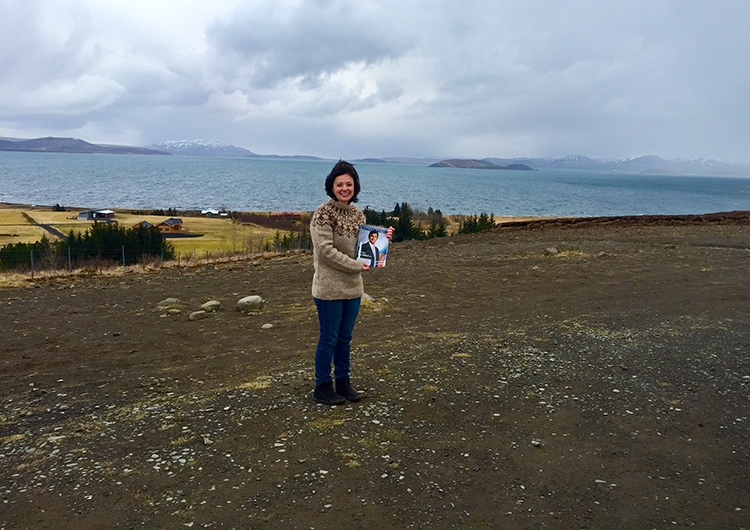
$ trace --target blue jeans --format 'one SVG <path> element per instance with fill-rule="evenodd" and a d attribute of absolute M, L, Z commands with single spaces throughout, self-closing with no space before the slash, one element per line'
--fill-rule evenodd
<path fill-rule="evenodd" d="M 337 379 L 349 378 L 350 358 L 350 345 L 354 325 L 360 308 L 361 298 L 345 300 L 323 300 L 314 298 L 318 313 L 320 326 L 320 334 L 315 357 L 315 371 L 316 385 L 332 381 L 331 372 L 332 361 L 334 366 L 334 374 Z"/>

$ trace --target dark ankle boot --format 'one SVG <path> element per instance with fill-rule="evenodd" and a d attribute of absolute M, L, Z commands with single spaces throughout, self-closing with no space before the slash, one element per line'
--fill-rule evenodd
<path fill-rule="evenodd" d="M 314 397 L 315 401 L 328 405 L 337 405 L 345 402 L 346 399 L 333 390 L 333 382 L 328 382 L 317 385 L 314 391 Z"/>
<path fill-rule="evenodd" d="M 349 378 L 344 378 L 340 379 L 336 378 L 336 393 L 344 398 L 349 401 L 355 402 L 359 401 L 363 398 L 367 397 L 366 393 L 362 393 L 358 392 L 352 388 Z"/>

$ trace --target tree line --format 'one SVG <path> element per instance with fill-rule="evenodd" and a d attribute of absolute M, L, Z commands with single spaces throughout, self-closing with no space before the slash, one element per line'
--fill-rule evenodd
<path fill-rule="evenodd" d="M 171 242 L 165 240 L 157 228 L 140 225 L 133 228 L 126 228 L 117 223 L 94 223 L 86 232 L 76 233 L 71 230 L 65 241 L 55 241 L 45 236 L 33 243 L 18 243 L 6 245 L 0 248 L 0 271 L 27 268 L 33 259 L 39 268 L 60 268 L 65 264 L 86 262 L 94 260 L 98 263 L 109 261 L 131 265 L 150 257 L 171 260 L 175 258 L 175 251 Z M 447 236 L 446 223 L 440 210 L 431 207 L 425 212 L 415 208 L 407 202 L 396 203 L 393 210 L 378 212 L 369 208 L 363 209 L 367 224 L 394 227 L 393 241 L 424 240 Z M 310 250 L 312 246 L 309 230 L 309 216 L 302 216 L 301 220 L 261 218 L 249 215 L 233 221 L 252 222 L 276 228 L 275 235 L 271 240 L 264 238 L 257 241 L 258 252 L 282 251 L 297 249 Z M 464 217 L 459 223 L 458 233 L 467 234 L 490 229 L 495 226 L 494 214 L 483 214 Z"/>
<path fill-rule="evenodd" d="M 34 258 L 40 268 L 58 268 L 66 262 L 76 261 L 76 263 L 94 260 L 98 262 L 113 261 L 124 264 L 135 264 L 147 257 L 158 257 L 164 260 L 172 260 L 175 255 L 173 244 L 165 239 L 156 227 L 147 227 L 140 225 L 133 228 L 126 228 L 116 223 L 94 223 L 85 233 L 76 233 L 71 230 L 64 241 L 54 241 L 45 235 L 40 240 L 33 243 L 18 243 L 5 245 L 0 250 L 0 270 L 10 270 L 27 267 Z"/>
<path fill-rule="evenodd" d="M 426 213 L 417 211 L 413 206 L 406 202 L 396 204 L 391 212 L 378 212 L 368 208 L 364 210 L 365 217 L 368 224 L 394 227 L 393 241 L 418 240 L 423 240 L 447 236 L 446 223 L 440 210 L 429 207 Z M 468 216 L 459 223 L 458 233 L 464 234 L 475 233 L 495 227 L 494 214 L 483 214 Z"/>

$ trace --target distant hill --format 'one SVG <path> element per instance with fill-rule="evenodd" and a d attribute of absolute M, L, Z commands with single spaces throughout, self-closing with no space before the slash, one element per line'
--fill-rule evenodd
<path fill-rule="evenodd" d="M 42 138 L 24 140 L 16 139 L 0 139 L 0 151 L 45 152 L 79 153 L 90 154 L 126 154 L 149 155 L 168 155 L 168 153 L 143 147 L 103 145 L 92 144 L 79 139 L 67 138 L 48 137 Z"/>
<path fill-rule="evenodd" d="M 326 160 L 326 159 L 318 157 L 307 155 L 255 155 L 255 158 L 273 159 L 294 160 Z"/>
<path fill-rule="evenodd" d="M 385 157 L 381 160 L 392 163 L 417 164 L 424 165 L 428 165 L 439 161 L 439 158 L 426 158 L 404 157 Z"/>
<path fill-rule="evenodd" d="M 166 141 L 148 145 L 147 148 L 162 150 L 174 155 L 193 156 L 220 157 L 238 157 L 272 159 L 311 160 L 324 160 L 321 158 L 312 156 L 300 155 L 260 155 L 246 149 L 229 144 L 218 142 L 206 141 L 197 139 L 195 140 L 180 140 Z"/>
<path fill-rule="evenodd" d="M 727 164 L 715 160 L 702 158 L 690 159 L 664 159 L 656 155 L 643 156 L 626 159 L 604 159 L 573 155 L 573 156 L 538 158 L 488 158 L 483 161 L 495 164 L 524 164 L 540 169 L 565 169 L 624 172 L 631 173 L 656 174 L 730 176 L 750 176 L 750 168 L 746 166 Z"/>
<path fill-rule="evenodd" d="M 369 158 L 351 159 L 350 162 L 355 163 L 376 163 L 399 164 L 429 165 L 440 161 L 440 159 L 434 158 L 397 157 L 384 157 L 380 158 Z"/>
<path fill-rule="evenodd" d="M 480 169 L 507 170 L 516 170 L 533 171 L 533 168 L 523 164 L 515 163 L 503 166 L 489 162 L 485 160 L 467 159 L 451 159 L 449 160 L 444 160 L 430 165 L 427 167 L 446 168 L 457 168 Z"/>
<path fill-rule="evenodd" d="M 382 164 L 388 163 L 388 161 L 384 159 L 380 158 L 361 158 L 363 159 L 359 159 L 351 160 L 351 162 L 373 163 L 384 163 Z"/>

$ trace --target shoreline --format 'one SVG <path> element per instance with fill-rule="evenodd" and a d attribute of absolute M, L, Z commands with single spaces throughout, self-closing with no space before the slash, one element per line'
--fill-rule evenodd
<path fill-rule="evenodd" d="M 533 216 L 529 215 L 501 216 L 494 215 L 496 225 L 537 223 L 536 222 L 572 224 L 584 222 L 633 221 L 640 219 L 654 221 L 696 221 L 703 219 L 710 221 L 750 219 L 750 210 L 734 210 L 728 211 L 681 214 L 634 214 L 614 215 L 562 216 L 545 215 Z M 44 205 L 0 202 L 0 209 L 36 209 L 45 210 L 54 209 L 56 205 Z M 148 215 L 155 209 L 143 208 L 116 208 L 109 208 L 115 212 L 125 213 L 136 212 L 147 212 L 143 215 Z M 184 215 L 190 217 L 202 217 L 201 210 L 193 209 L 176 209 L 177 215 Z M 233 210 L 233 212 L 243 214 L 265 214 L 282 213 L 290 210 L 268 211 L 255 211 Z M 83 211 L 92 209 L 88 207 L 60 206 L 65 211 Z M 445 214 L 446 218 L 480 215 L 476 212 L 471 213 Z M 312 214 L 312 211 L 302 213 Z"/>

